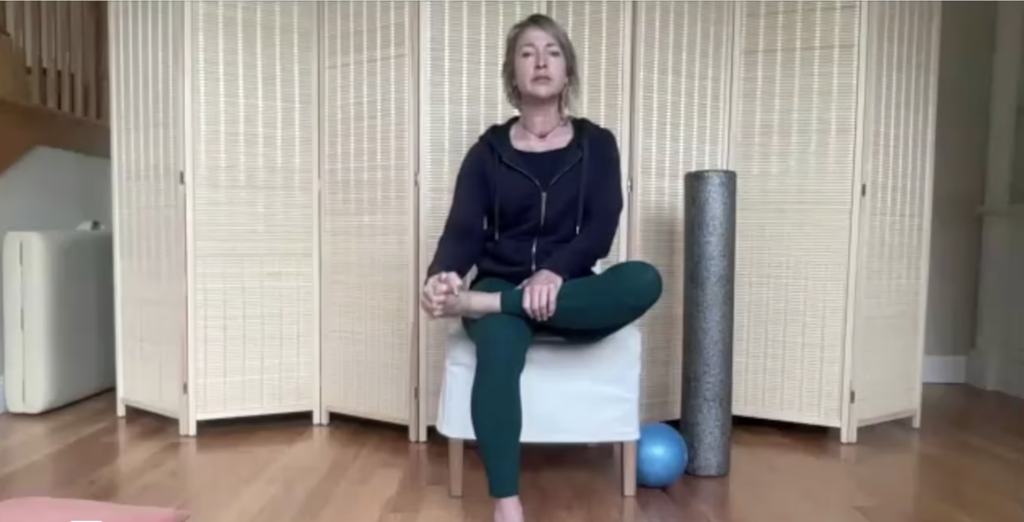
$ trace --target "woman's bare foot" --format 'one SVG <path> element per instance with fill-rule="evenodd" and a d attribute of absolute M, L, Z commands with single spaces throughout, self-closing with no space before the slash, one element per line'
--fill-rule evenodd
<path fill-rule="evenodd" d="M 455 294 L 448 294 L 441 308 L 441 317 L 465 317 L 475 319 L 489 314 L 500 313 L 501 305 L 499 293 L 465 290 Z"/>
<path fill-rule="evenodd" d="M 514 497 L 503 498 L 496 500 L 494 522 L 524 522 L 523 508 L 518 496 Z"/>

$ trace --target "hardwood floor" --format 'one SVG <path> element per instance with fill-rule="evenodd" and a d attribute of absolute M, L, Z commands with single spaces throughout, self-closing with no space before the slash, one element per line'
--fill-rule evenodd
<path fill-rule="evenodd" d="M 437 435 L 426 445 L 409 444 L 402 429 L 340 419 L 327 428 L 313 429 L 307 417 L 202 425 L 198 439 L 179 439 L 174 422 L 131 410 L 126 421 L 115 418 L 113 397 L 105 395 L 41 417 L 0 416 L 0 499 L 28 495 L 65 496 L 150 505 L 179 506 L 192 512 L 194 522 L 488 522 L 490 513 L 481 466 L 473 451 L 468 451 L 464 498 L 450 499 L 446 489 L 446 443 Z M 636 499 L 624 499 L 619 494 L 612 447 L 544 448 L 528 446 L 524 456 L 523 495 L 530 521 L 747 522 L 1024 522 L 1024 401 L 960 386 L 926 387 L 924 426 L 917 432 L 902 422 L 862 430 L 858 446 L 840 446 L 833 435 L 822 430 L 790 426 L 742 425 L 735 431 L 732 475 L 724 479 L 685 479 L 667 491 L 639 490 Z"/>

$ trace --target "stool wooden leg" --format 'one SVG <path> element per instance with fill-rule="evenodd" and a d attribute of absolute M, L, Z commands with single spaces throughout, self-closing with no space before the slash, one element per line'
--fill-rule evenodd
<path fill-rule="evenodd" d="M 448 457 L 449 475 L 449 492 L 452 497 L 461 497 L 463 488 L 464 450 L 464 441 L 460 439 L 449 439 Z"/>
<path fill-rule="evenodd" d="M 623 495 L 627 497 L 634 497 L 636 494 L 636 484 L 637 480 L 636 473 L 637 445 L 635 441 L 630 441 L 622 443 L 622 477 Z"/>

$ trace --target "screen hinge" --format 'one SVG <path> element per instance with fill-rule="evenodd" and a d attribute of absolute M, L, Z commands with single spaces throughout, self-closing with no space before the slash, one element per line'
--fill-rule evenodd
<path fill-rule="evenodd" d="M 861 195 L 862 197 L 866 197 L 866 184 L 862 184 L 861 189 Z"/>
<path fill-rule="evenodd" d="M 850 404 L 855 404 L 856 402 L 856 392 L 853 390 L 851 390 L 850 393 Z"/>

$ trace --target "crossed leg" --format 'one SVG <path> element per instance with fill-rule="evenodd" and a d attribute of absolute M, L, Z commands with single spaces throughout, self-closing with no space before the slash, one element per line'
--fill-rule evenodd
<path fill-rule="evenodd" d="M 516 498 L 519 491 L 520 441 L 522 422 L 520 380 L 529 347 L 537 330 L 541 328 L 572 341 L 590 341 L 599 339 L 639 319 L 657 302 L 662 292 L 662 280 L 656 269 L 647 263 L 632 261 L 616 265 L 601 274 L 567 282 L 559 290 L 554 314 L 542 324 L 532 320 L 522 308 L 523 291 L 510 282 L 492 278 L 481 280 L 472 289 L 459 293 L 456 314 L 465 316 L 464 325 L 477 350 L 477 362 L 471 398 L 471 415 L 487 477 L 490 495 L 498 499 Z"/>

